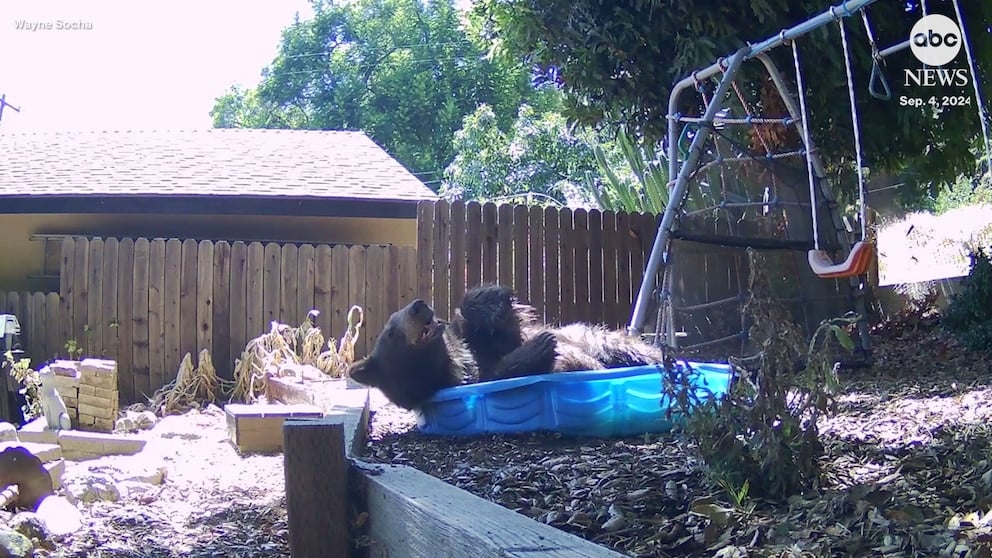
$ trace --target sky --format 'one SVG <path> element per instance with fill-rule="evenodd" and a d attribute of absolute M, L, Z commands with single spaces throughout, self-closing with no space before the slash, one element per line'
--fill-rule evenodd
<path fill-rule="evenodd" d="M 209 113 L 215 99 L 236 83 L 250 87 L 258 82 L 261 70 L 275 58 L 283 29 L 292 23 L 297 11 L 303 20 L 313 15 L 307 0 L 174 0 L 167 2 L 120 0 L 4 0 L 0 12 L 0 92 L 20 113 L 5 109 L 0 122 L 0 133 L 20 131 L 202 129 L 212 127 Z M 59 29 L 59 22 L 78 24 L 79 29 Z M 46 23 L 32 32 L 25 24 Z"/>

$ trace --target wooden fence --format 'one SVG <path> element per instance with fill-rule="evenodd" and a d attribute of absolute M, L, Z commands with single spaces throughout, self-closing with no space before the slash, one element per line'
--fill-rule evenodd
<path fill-rule="evenodd" d="M 64 347 L 66 339 L 62 335 L 59 293 L 25 292 L 0 292 L 0 314 L 12 314 L 17 317 L 21 327 L 21 335 L 25 345 L 24 348 L 28 355 L 44 355 L 43 359 L 51 356 L 67 354 Z"/>
<path fill-rule="evenodd" d="M 643 275 L 646 260 L 654 240 L 660 216 L 596 210 L 543 208 L 504 204 L 449 202 L 421 203 L 418 215 L 418 289 L 441 316 L 449 316 L 467 288 L 483 283 L 497 283 L 513 287 L 519 297 L 533 305 L 547 323 L 567 323 L 580 320 L 620 327 L 626 324 Z"/>
<path fill-rule="evenodd" d="M 129 401 L 151 392 L 174 379 L 183 355 L 208 349 L 220 376 L 231 378 L 234 361 L 250 339 L 269 330 L 272 320 L 297 326 L 314 307 L 322 311 L 316 322 L 326 336 L 338 338 L 345 332 L 348 312 L 353 303 L 363 307 L 365 322 L 356 350 L 361 355 L 383 326 L 383 317 L 414 298 L 416 256 L 413 248 L 245 243 L 152 239 L 66 239 L 63 245 L 61 293 L 6 296 L 16 304 L 30 353 L 40 360 L 58 354 L 65 356 L 64 341 L 73 339 L 86 355 L 101 355 L 119 360 L 121 396 Z M 30 309 L 18 301 L 27 298 L 32 301 Z"/>
<path fill-rule="evenodd" d="M 341 338 L 349 308 L 357 304 L 365 310 L 365 324 L 355 352 L 362 357 L 371 346 L 389 314 L 418 297 L 430 301 L 441 318 L 448 318 L 466 289 L 485 282 L 511 285 L 522 299 L 534 305 L 548 324 L 583 320 L 620 328 L 628 322 L 660 216 L 491 204 L 435 202 L 419 206 L 417 248 L 228 242 L 165 239 L 74 238 L 63 241 L 60 293 L 0 293 L 0 300 L 20 318 L 29 353 L 38 361 L 66 355 L 65 342 L 73 339 L 86 355 L 102 355 L 119 361 L 121 396 L 129 402 L 148 394 L 175 378 L 182 356 L 208 349 L 221 377 L 232 376 L 234 361 L 250 339 L 268 330 L 272 321 L 297 325 L 313 307 L 321 311 L 317 324 L 327 337 Z M 711 258 L 709 264 L 690 268 L 694 277 L 687 279 L 705 288 L 709 274 L 714 284 L 727 281 L 727 271 Z"/>

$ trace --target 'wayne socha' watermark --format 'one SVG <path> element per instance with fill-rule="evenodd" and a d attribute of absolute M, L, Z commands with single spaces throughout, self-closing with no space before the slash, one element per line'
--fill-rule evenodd
<path fill-rule="evenodd" d="M 921 18 L 911 29 L 909 40 L 910 49 L 914 57 L 925 67 L 914 69 L 904 69 L 904 86 L 932 87 L 943 86 L 965 87 L 970 83 L 969 70 L 962 68 L 943 68 L 957 57 L 963 47 L 963 34 L 957 24 L 949 17 L 938 14 L 930 14 Z M 971 106 L 972 99 L 970 95 L 932 95 L 927 98 L 904 96 L 899 97 L 900 106 L 904 106 L 941 108 L 959 106 Z"/>
<path fill-rule="evenodd" d="M 62 19 L 51 21 L 41 21 L 19 20 L 15 20 L 15 30 L 36 32 L 39 31 L 69 31 L 92 30 L 94 27 L 91 21 L 76 20 L 72 21 Z"/>

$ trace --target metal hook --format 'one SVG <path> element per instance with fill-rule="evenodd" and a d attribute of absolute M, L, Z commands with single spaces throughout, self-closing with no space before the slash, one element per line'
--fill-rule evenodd
<path fill-rule="evenodd" d="M 697 71 L 692 72 L 691 76 L 694 82 L 694 86 L 697 92 L 705 93 L 702 84 L 701 80 L 698 79 L 699 70 L 695 70 Z"/>

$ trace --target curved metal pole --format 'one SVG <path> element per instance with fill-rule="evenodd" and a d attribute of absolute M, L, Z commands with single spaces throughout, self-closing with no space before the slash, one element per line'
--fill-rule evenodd
<path fill-rule="evenodd" d="M 638 335 L 646 318 L 648 301 L 656 285 L 656 275 L 670 238 L 670 230 L 689 187 L 688 177 L 702 156 L 703 147 L 711 132 L 711 124 L 721 108 L 721 103 L 749 51 L 749 47 L 744 47 L 735 53 L 731 58 L 724 74 L 703 117 L 703 124 L 693 139 L 687 158 L 680 168 L 663 215 L 642 280 L 633 312 L 633 316 L 628 330 L 631 335 Z M 674 100 L 678 91 L 673 90 L 673 95 L 669 98 Z"/>

